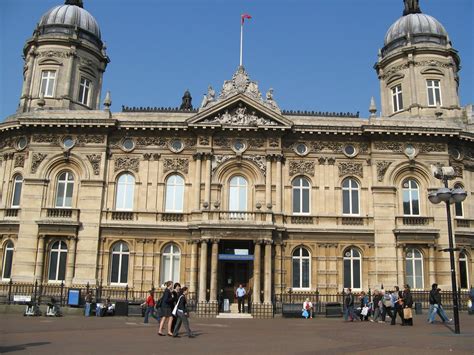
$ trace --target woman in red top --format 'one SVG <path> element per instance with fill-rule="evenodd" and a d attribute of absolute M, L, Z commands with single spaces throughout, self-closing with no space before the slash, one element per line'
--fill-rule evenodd
<path fill-rule="evenodd" d="M 148 322 L 149 315 L 151 314 L 153 318 L 155 304 L 154 295 L 154 290 L 150 290 L 149 295 L 146 300 L 145 305 L 146 303 L 146 308 L 144 320 L 144 323 L 147 324 Z"/>

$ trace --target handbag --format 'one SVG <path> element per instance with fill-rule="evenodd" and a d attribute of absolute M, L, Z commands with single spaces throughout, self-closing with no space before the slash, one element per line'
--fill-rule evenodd
<path fill-rule="evenodd" d="M 404 319 L 411 319 L 413 317 L 412 314 L 412 309 L 410 308 L 405 308 L 404 307 L 403 312 Z"/>
<path fill-rule="evenodd" d="M 361 315 L 366 316 L 368 315 L 369 307 L 365 306 L 364 306 L 361 311 Z"/>
<path fill-rule="evenodd" d="M 302 317 L 307 318 L 308 318 L 309 314 L 307 310 L 305 308 L 302 313 Z"/>
<path fill-rule="evenodd" d="M 184 295 L 181 295 L 178 300 L 174 308 L 173 307 L 172 315 L 175 316 L 177 315 L 178 307 L 180 301 L 183 296 Z"/>

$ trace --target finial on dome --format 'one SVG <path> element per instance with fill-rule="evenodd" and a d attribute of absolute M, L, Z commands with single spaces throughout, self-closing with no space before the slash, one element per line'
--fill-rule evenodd
<path fill-rule="evenodd" d="M 182 98 L 182 103 L 180 107 L 181 110 L 191 110 L 193 109 L 192 102 L 192 98 L 188 88 L 184 94 Z"/>
<path fill-rule="evenodd" d="M 110 111 L 110 107 L 112 104 L 111 95 L 110 91 L 107 91 L 103 104 L 104 106 L 104 110 L 106 111 Z"/>
<path fill-rule="evenodd" d="M 77 6 L 83 8 L 83 1 L 81 0 L 66 0 L 65 3 L 65 5 L 72 5 Z"/>
<path fill-rule="evenodd" d="M 370 114 L 370 118 L 375 118 L 376 116 L 377 108 L 376 106 L 374 97 L 372 95 L 370 102 L 369 110 Z"/>
<path fill-rule="evenodd" d="M 421 13 L 421 10 L 419 6 L 419 0 L 403 0 L 404 2 L 404 7 L 403 16 L 405 16 L 409 14 L 412 14 Z"/>

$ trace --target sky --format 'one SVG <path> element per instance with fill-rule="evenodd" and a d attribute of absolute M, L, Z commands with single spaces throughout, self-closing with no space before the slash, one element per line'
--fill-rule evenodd
<path fill-rule="evenodd" d="M 252 80 L 257 81 L 263 95 L 270 87 L 274 89 L 274 98 L 282 109 L 340 112 L 360 112 L 361 117 L 367 117 L 371 95 L 380 109 L 379 82 L 373 66 L 387 30 L 403 13 L 403 0 L 157 0 L 84 0 L 84 6 L 97 20 L 111 60 L 105 72 L 102 96 L 110 89 L 112 98 L 112 111 L 121 111 L 122 105 L 139 106 L 178 107 L 185 89 L 189 89 L 193 98 L 193 105 L 198 107 L 210 84 L 219 92 L 224 81 L 231 79 L 239 64 L 240 14 L 247 13 L 253 17 L 244 24 L 244 65 Z M 15 113 L 20 97 L 22 81 L 22 49 L 43 14 L 56 5 L 65 3 L 61 0 L 0 0 L 0 121 Z M 420 0 L 421 11 L 438 19 L 448 31 L 454 47 L 461 55 L 460 88 L 461 106 L 474 102 L 474 0 Z"/>

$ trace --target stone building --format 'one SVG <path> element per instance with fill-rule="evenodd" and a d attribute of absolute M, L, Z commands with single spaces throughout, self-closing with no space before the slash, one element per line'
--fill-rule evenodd
<path fill-rule="evenodd" d="M 112 112 L 109 93 L 100 109 L 102 78 L 109 61 L 97 22 L 83 7 L 82 1 L 69 0 L 45 13 L 24 48 L 24 80 L 18 111 L 0 124 L 0 228 L 1 282 L 46 283 L 73 285 L 101 284 L 105 287 L 147 290 L 170 279 L 188 285 L 202 309 L 214 315 L 218 290 L 223 289 L 229 299 L 240 282 L 251 292 L 252 313 L 271 317 L 276 296 L 287 293 L 337 293 L 347 286 L 360 291 L 407 283 L 416 289 L 428 289 L 434 281 L 450 289 L 449 255 L 440 251 L 448 246 L 446 212 L 442 205 L 429 204 L 427 194 L 441 185 L 431 174 L 430 165 L 454 166 L 457 177 L 449 183 L 469 191 L 467 200 L 453 209 L 459 283 L 464 289 L 473 283 L 474 211 L 471 192 L 474 188 L 474 118 L 471 106 L 460 107 L 458 92 L 460 59 L 441 23 L 407 1 L 404 15 L 389 28 L 375 68 L 381 87 L 381 115 L 372 101 L 367 119 L 351 113 L 281 111 L 271 89 L 264 95 L 242 66 L 225 82 L 219 94 L 210 86 L 198 110 L 193 108 L 189 91 L 184 94 L 182 105 L 177 109 L 124 107 L 121 112 Z"/>

